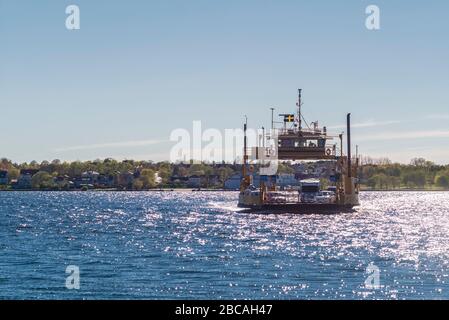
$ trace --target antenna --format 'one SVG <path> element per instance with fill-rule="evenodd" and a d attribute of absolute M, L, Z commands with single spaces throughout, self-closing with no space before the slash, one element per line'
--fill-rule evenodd
<path fill-rule="evenodd" d="M 297 104 L 298 108 L 298 127 L 300 131 L 302 129 L 301 124 L 301 97 L 302 89 L 298 89 L 298 100 Z"/>
<path fill-rule="evenodd" d="M 246 167 L 248 158 L 247 151 L 247 128 L 248 118 L 245 114 L 244 133 L 244 152 L 242 170 L 242 176 L 245 177 L 246 177 Z"/>
<path fill-rule="evenodd" d="M 348 113 L 347 116 L 347 157 L 348 173 L 347 175 L 350 179 L 352 176 L 352 165 L 351 143 L 351 113 Z"/>
<path fill-rule="evenodd" d="M 262 131 L 263 133 L 262 134 L 263 138 L 262 143 L 262 147 L 265 148 L 265 129 L 262 125 Z"/>

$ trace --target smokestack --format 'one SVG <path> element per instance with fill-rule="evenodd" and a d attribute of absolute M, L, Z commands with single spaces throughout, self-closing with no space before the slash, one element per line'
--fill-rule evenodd
<path fill-rule="evenodd" d="M 348 175 L 349 179 L 352 175 L 351 164 L 351 122 L 351 115 L 349 112 L 347 115 L 347 149 L 348 167 Z"/>

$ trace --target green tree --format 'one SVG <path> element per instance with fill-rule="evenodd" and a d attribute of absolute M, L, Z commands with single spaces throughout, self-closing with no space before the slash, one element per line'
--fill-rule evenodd
<path fill-rule="evenodd" d="M 395 176 L 391 176 L 390 178 L 389 176 L 390 182 L 390 183 L 393 189 L 397 189 L 401 187 L 401 181 L 400 177 Z"/>
<path fill-rule="evenodd" d="M 368 177 L 367 184 L 371 189 L 375 189 L 377 185 L 377 180 L 376 176 L 371 176 L 369 179 Z"/>
<path fill-rule="evenodd" d="M 135 181 L 134 179 L 133 185 L 133 189 L 136 190 L 142 190 L 144 186 L 144 184 L 142 180 L 140 179 L 136 179 Z"/>
<path fill-rule="evenodd" d="M 171 165 L 167 162 L 164 162 L 159 165 L 158 174 L 161 179 L 162 179 L 162 183 L 163 185 L 167 184 L 172 173 L 172 169 Z"/>
<path fill-rule="evenodd" d="M 5 158 L 1 158 L 3 159 L 0 159 L 0 169 L 4 170 L 8 170 L 14 167 L 14 166 L 11 161 Z"/>
<path fill-rule="evenodd" d="M 20 171 L 17 169 L 13 167 L 8 170 L 9 179 L 10 181 L 13 180 L 18 179 L 19 175 L 20 175 Z"/>
<path fill-rule="evenodd" d="M 445 188 L 445 189 L 449 188 L 449 172 L 447 173 L 442 173 L 436 176 L 435 179 L 435 184 L 439 187 Z"/>
<path fill-rule="evenodd" d="M 374 175 L 368 179 L 368 186 L 369 186 L 374 189 L 388 189 L 391 184 L 390 178 L 386 175 L 384 173 L 380 173 Z"/>
<path fill-rule="evenodd" d="M 411 165 L 414 166 L 419 167 L 423 167 L 425 165 L 426 161 L 424 158 L 413 158 L 410 162 Z"/>
<path fill-rule="evenodd" d="M 42 171 L 40 171 L 32 177 L 31 182 L 32 188 L 35 189 L 49 189 L 55 187 L 54 183 L 53 178 L 49 173 Z"/>
<path fill-rule="evenodd" d="M 140 178 L 137 180 L 140 180 L 142 183 L 142 187 L 146 189 L 154 188 L 156 186 L 155 175 L 155 171 L 151 169 L 143 169 L 141 172 Z"/>
<path fill-rule="evenodd" d="M 217 169 L 217 174 L 219 175 L 220 179 L 220 181 L 224 182 L 225 181 L 235 172 L 230 168 L 228 167 L 221 167 Z"/>
<path fill-rule="evenodd" d="M 207 170 L 207 166 L 203 164 L 194 164 L 190 166 L 189 171 L 189 176 L 195 175 L 202 176 L 200 175 L 205 175 Z"/>
<path fill-rule="evenodd" d="M 426 180 L 426 176 L 424 172 L 422 171 L 409 171 L 404 174 L 402 178 L 403 183 L 407 186 L 411 188 L 422 188 L 425 186 Z"/>
<path fill-rule="evenodd" d="M 287 164 L 285 163 L 279 163 L 278 168 L 278 173 L 282 174 L 292 174 L 296 171 L 294 169 Z"/>
<path fill-rule="evenodd" d="M 33 169 L 38 169 L 39 167 L 39 165 L 37 161 L 34 160 L 30 162 L 29 167 Z"/>

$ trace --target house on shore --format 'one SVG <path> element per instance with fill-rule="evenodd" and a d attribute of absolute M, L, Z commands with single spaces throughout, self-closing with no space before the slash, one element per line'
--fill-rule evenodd
<path fill-rule="evenodd" d="M 91 185 L 90 182 L 88 178 L 84 178 L 80 176 L 78 176 L 73 179 L 74 187 L 77 189 L 88 188 L 90 189 L 94 187 L 92 183 Z"/>
<path fill-rule="evenodd" d="M 32 177 L 40 171 L 37 169 L 22 169 L 21 171 L 20 169 L 20 174 L 18 179 L 16 183 L 13 186 L 13 188 L 18 189 L 31 189 L 32 187 Z"/>
<path fill-rule="evenodd" d="M 100 175 L 98 172 L 94 171 L 87 171 L 82 173 L 81 177 L 83 181 L 87 182 L 87 184 L 96 185 L 98 184 L 98 180 Z"/>
<path fill-rule="evenodd" d="M 9 175 L 7 170 L 0 170 L 0 185 L 7 185 L 9 181 Z"/>
<path fill-rule="evenodd" d="M 218 175 L 211 175 L 207 176 L 207 187 L 216 187 L 221 186 L 222 188 L 222 183 L 220 181 L 220 176 Z"/>
<path fill-rule="evenodd" d="M 276 181 L 276 185 L 280 187 L 285 187 L 289 186 L 293 187 L 295 186 L 299 186 L 299 182 L 296 178 L 294 174 L 279 174 L 275 176 L 266 176 L 262 178 L 264 182 L 267 186 L 271 185 L 271 181 Z M 236 191 L 240 189 L 240 185 L 242 178 L 241 174 L 234 174 L 225 181 L 224 186 L 224 190 L 234 190 Z M 251 183 L 254 187 L 259 188 L 261 182 L 261 178 L 258 174 L 254 174 L 250 177 Z"/>
<path fill-rule="evenodd" d="M 188 187 L 197 188 L 211 188 L 216 187 L 220 185 L 220 177 L 217 175 L 193 175 L 189 177 L 188 176 L 187 185 Z"/>
<path fill-rule="evenodd" d="M 110 174 L 108 175 L 104 174 L 100 174 L 97 181 L 98 187 L 103 188 L 112 188 L 114 187 L 116 183 L 116 179 L 114 175 Z"/>
<path fill-rule="evenodd" d="M 58 189 L 66 189 L 64 190 L 72 189 L 74 186 L 74 182 L 70 181 L 70 177 L 67 175 L 62 175 L 54 178 L 54 182 Z"/>
<path fill-rule="evenodd" d="M 290 187 L 298 186 L 300 185 L 299 180 L 296 178 L 295 174 L 287 174 L 283 173 L 285 174 L 278 174 L 276 177 L 276 185 L 282 187 L 283 187 L 292 186 Z"/>
<path fill-rule="evenodd" d="M 240 174 L 235 174 L 230 177 L 224 182 L 224 188 L 227 190 L 239 190 L 240 188 L 241 181 L 242 177 Z"/>
<path fill-rule="evenodd" d="M 200 188 L 202 185 L 204 181 L 204 176 L 195 175 L 191 175 L 193 176 L 188 177 L 187 185 L 192 188 Z"/>
<path fill-rule="evenodd" d="M 129 171 L 127 172 L 119 173 L 117 179 L 117 183 L 119 187 L 128 189 L 132 189 L 133 187 L 135 176 L 135 175 L 133 172 Z"/>
<path fill-rule="evenodd" d="M 177 176 L 175 175 L 170 177 L 170 184 L 173 186 L 187 186 L 189 178 L 184 176 Z"/>

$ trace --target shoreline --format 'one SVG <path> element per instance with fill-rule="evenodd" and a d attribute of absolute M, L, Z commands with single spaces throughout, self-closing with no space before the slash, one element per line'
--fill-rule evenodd
<path fill-rule="evenodd" d="M 201 189 L 179 188 L 166 188 L 162 189 L 158 189 L 138 190 L 128 190 L 106 189 L 101 189 L 79 190 L 44 190 L 22 189 L 16 189 L 0 190 L 0 194 L 2 192 L 68 192 L 66 193 L 75 192 L 132 192 L 238 192 L 238 190 L 213 189 Z"/>
<path fill-rule="evenodd" d="M 449 189 L 361 189 L 360 192 L 445 192 L 449 191 Z"/>
<path fill-rule="evenodd" d="M 105 189 L 76 190 L 38 190 L 28 189 L 16 190 L 12 189 L 4 190 L 0 190 L 0 194 L 2 192 L 65 192 L 69 193 L 74 192 L 134 192 L 237 192 L 240 190 L 214 189 L 201 189 L 179 188 L 165 188 L 161 189 L 135 190 L 127 190 Z M 449 189 L 391 189 L 361 189 L 360 192 L 449 192 Z"/>

